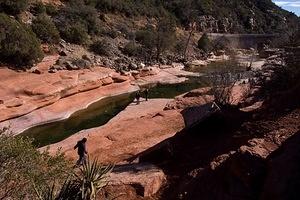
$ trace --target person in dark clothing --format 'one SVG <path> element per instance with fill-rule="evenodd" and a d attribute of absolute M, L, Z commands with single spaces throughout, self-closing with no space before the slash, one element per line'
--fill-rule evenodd
<path fill-rule="evenodd" d="M 146 101 L 148 101 L 149 91 L 149 89 L 146 89 L 144 92 Z"/>
<path fill-rule="evenodd" d="M 76 147 L 78 152 L 79 158 L 76 164 L 79 165 L 81 165 L 85 163 L 86 161 L 86 154 L 88 153 L 86 149 L 86 145 L 87 139 L 85 138 L 81 139 L 83 140 L 78 141 L 76 145 L 75 144 L 74 149 L 75 151 Z"/>
<path fill-rule="evenodd" d="M 140 102 L 140 98 L 141 96 L 140 91 L 138 91 L 135 96 L 137 103 L 138 105 Z"/>

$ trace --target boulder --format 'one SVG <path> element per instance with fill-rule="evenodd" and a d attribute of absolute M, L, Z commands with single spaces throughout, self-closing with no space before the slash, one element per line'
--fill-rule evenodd
<path fill-rule="evenodd" d="M 92 62 L 93 59 L 89 56 L 85 54 L 85 55 L 82 56 L 83 61 L 84 60 L 88 60 L 86 61 Z"/>
<path fill-rule="evenodd" d="M 127 76 L 123 76 L 118 74 L 114 74 L 112 77 L 113 81 L 117 83 L 119 83 L 127 81 L 129 78 Z"/>
<path fill-rule="evenodd" d="M 181 109 L 185 109 L 189 107 L 205 105 L 205 104 L 210 103 L 214 101 L 214 96 L 212 95 L 201 95 L 203 96 L 195 97 L 179 97 L 172 101 L 168 103 L 164 109 L 166 110 Z"/>
<path fill-rule="evenodd" d="M 55 73 L 59 70 L 52 68 L 48 70 L 48 73 Z"/>
<path fill-rule="evenodd" d="M 30 72 L 36 74 L 42 74 L 42 70 L 41 72 L 37 67 L 34 67 L 30 69 Z"/>
<path fill-rule="evenodd" d="M 67 56 L 68 55 L 66 50 L 61 50 L 59 53 L 60 56 Z"/>
<path fill-rule="evenodd" d="M 194 67 L 207 66 L 208 62 L 207 64 L 207 61 L 201 60 L 195 60 L 191 62 L 189 62 L 185 65 L 188 67 Z"/>
<path fill-rule="evenodd" d="M 111 77 L 107 77 L 101 80 L 102 82 L 102 84 L 103 86 L 112 84 L 114 82 L 112 78 Z"/>
<path fill-rule="evenodd" d="M 23 105 L 24 104 L 24 100 L 21 99 L 16 97 L 16 98 L 11 99 L 7 101 L 4 101 L 4 105 L 8 108 L 18 107 Z"/>
<path fill-rule="evenodd" d="M 137 77 L 139 76 L 140 72 L 136 70 L 132 70 L 131 73 L 132 76 L 136 78 Z"/>
<path fill-rule="evenodd" d="M 204 95 L 209 95 L 211 92 L 212 88 L 210 87 L 203 87 L 205 88 L 201 88 L 193 90 L 185 94 L 183 97 L 198 97 Z"/>
<path fill-rule="evenodd" d="M 78 68 L 76 69 L 86 69 L 91 68 L 92 65 L 90 61 L 83 59 L 78 59 L 72 62 L 72 64 Z"/>
<path fill-rule="evenodd" d="M 134 63 L 130 63 L 129 68 L 131 70 L 137 70 L 138 68 L 138 66 Z"/>
<path fill-rule="evenodd" d="M 69 70 L 77 70 L 80 68 L 78 67 L 74 65 L 72 65 L 74 64 L 69 61 L 65 61 L 67 62 L 64 62 L 64 66 Z"/>
<path fill-rule="evenodd" d="M 156 75 L 159 73 L 159 69 L 155 67 L 146 67 L 148 68 L 144 68 L 140 70 L 140 76 L 142 77 Z"/>
<path fill-rule="evenodd" d="M 160 188 L 164 185 L 166 181 L 166 177 L 163 171 L 159 168 L 154 165 L 150 164 L 140 163 L 142 164 L 133 164 L 117 166 L 115 168 L 111 174 L 109 180 L 109 185 L 116 185 L 114 186 L 123 185 L 130 185 L 136 188 L 137 194 L 138 194 L 144 197 L 149 197 L 153 195 L 158 192 Z"/>

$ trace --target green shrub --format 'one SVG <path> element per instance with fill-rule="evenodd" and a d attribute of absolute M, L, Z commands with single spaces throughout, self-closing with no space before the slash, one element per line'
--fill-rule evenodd
<path fill-rule="evenodd" d="M 28 6 L 28 0 L 0 0 L 0 11 L 8 14 L 15 15 L 20 13 L 21 12 L 26 10 Z"/>
<path fill-rule="evenodd" d="M 58 31 L 55 25 L 52 21 L 51 18 L 46 15 L 39 15 L 32 23 L 32 29 L 35 33 L 43 42 L 52 43 L 58 43 L 60 38 L 59 32 Z"/>
<path fill-rule="evenodd" d="M 156 31 L 154 27 L 150 25 L 149 25 L 136 32 L 136 40 L 142 44 L 145 48 L 150 50 L 154 49 L 156 41 L 157 36 L 156 35 Z"/>
<path fill-rule="evenodd" d="M 211 50 L 212 46 L 211 48 L 211 43 L 210 39 L 209 39 L 207 34 L 205 32 L 199 40 L 198 43 L 198 48 L 202 50 L 207 53 Z"/>
<path fill-rule="evenodd" d="M 36 36 L 31 30 L 24 25 L 13 19 L 4 14 L 0 14 L 0 61 L 17 65 L 30 65 L 34 63 L 39 61 L 43 56 L 40 46 L 41 45 Z"/>
<path fill-rule="evenodd" d="M 216 40 L 212 42 L 213 50 L 217 51 L 218 50 L 226 50 L 230 48 L 230 41 L 225 37 L 223 36 L 221 37 Z"/>
<path fill-rule="evenodd" d="M 110 42 L 109 43 L 106 39 L 102 39 L 104 40 L 100 40 L 95 42 L 91 45 L 91 50 L 95 53 L 99 55 L 107 56 L 111 56 L 112 54 L 112 46 Z"/>
<path fill-rule="evenodd" d="M 60 29 L 58 30 L 63 30 L 66 24 L 81 24 L 88 34 L 95 34 L 98 32 L 99 28 L 99 23 L 98 14 L 95 8 L 86 5 L 81 1 L 77 1 L 71 0 L 66 6 L 66 7 L 61 10 L 60 9 L 59 16 L 58 16 L 60 20 L 57 21 L 61 21 L 56 26 Z"/>
<path fill-rule="evenodd" d="M 16 137 L 11 136 L 7 129 L 0 129 L 0 134 L 0 199 L 35 199 L 36 196 L 33 185 L 37 185 L 41 188 L 45 188 L 50 183 L 55 180 L 63 180 L 71 170 L 67 161 L 65 160 L 63 155 L 59 153 L 52 157 L 46 152 L 40 152 L 32 145 L 32 141 L 28 138 Z"/>
<path fill-rule="evenodd" d="M 85 26 L 79 23 L 72 25 L 65 25 L 65 28 L 61 33 L 62 38 L 66 40 L 68 42 L 78 44 L 86 44 L 88 40 L 89 36 L 87 30 Z"/>
<path fill-rule="evenodd" d="M 46 13 L 51 16 L 57 15 L 58 11 L 57 9 L 53 4 L 49 3 L 50 4 L 46 4 L 44 5 L 46 10 Z"/>
<path fill-rule="evenodd" d="M 151 52 L 156 49 L 156 59 L 158 60 L 161 54 L 173 47 L 175 42 L 176 36 L 176 29 L 175 22 L 172 17 L 168 16 L 164 17 L 159 19 L 159 20 L 156 27 L 152 26 L 153 25 L 148 25 L 142 29 L 136 32 L 136 40 L 142 44 L 144 48 Z"/>
<path fill-rule="evenodd" d="M 160 19 L 157 26 L 157 38 L 156 42 L 157 46 L 156 47 L 157 59 L 159 59 L 160 55 L 165 52 L 165 51 L 170 49 L 173 47 L 176 40 L 176 26 L 175 21 L 172 17 L 168 16 L 165 16 Z"/>
<path fill-rule="evenodd" d="M 105 186 L 107 186 L 109 174 L 113 169 L 113 165 L 104 166 L 99 164 L 97 160 L 92 161 L 88 158 L 86 162 L 79 169 L 74 171 L 71 175 L 63 184 L 59 185 L 54 183 L 49 185 L 44 189 L 41 189 L 39 186 L 35 185 L 36 193 L 40 200 L 90 200 L 103 199 L 107 199 L 107 195 L 103 190 Z M 100 194 L 101 190 L 104 194 Z"/>
<path fill-rule="evenodd" d="M 33 7 L 32 12 L 36 15 L 38 15 L 46 12 L 46 8 L 44 4 L 41 2 L 36 3 Z"/>
<path fill-rule="evenodd" d="M 124 53 L 129 56 L 135 56 L 139 53 L 140 49 L 140 47 L 134 42 L 130 42 L 126 44 L 123 50 Z"/>

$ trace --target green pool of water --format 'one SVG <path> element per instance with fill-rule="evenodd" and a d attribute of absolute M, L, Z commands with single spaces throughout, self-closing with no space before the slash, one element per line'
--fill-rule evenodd
<path fill-rule="evenodd" d="M 134 94 L 126 94 L 112 97 L 108 97 L 90 105 L 87 109 L 82 110 L 75 113 L 69 118 L 64 120 L 50 123 L 34 127 L 27 130 L 20 134 L 20 136 L 27 136 L 34 139 L 34 145 L 39 147 L 58 142 L 82 130 L 100 126 L 105 124 L 112 118 L 127 107 L 134 99 Z M 171 85 L 157 85 L 150 89 L 149 98 L 173 98 L 176 96 L 194 89 L 204 86 L 203 82 L 198 78 L 191 78 L 190 80 L 183 83 Z"/>
<path fill-rule="evenodd" d="M 27 130 L 20 134 L 22 136 L 27 136 L 34 139 L 34 144 L 39 147 L 58 142 L 82 130 L 102 126 L 124 109 L 134 100 L 134 94 L 126 94 L 112 97 L 108 97 L 97 102 L 91 105 L 86 109 L 74 113 L 70 118 L 60 121 L 34 127 Z M 174 97 L 194 89 L 207 86 L 211 83 L 211 79 L 217 79 L 218 74 L 225 73 L 235 74 L 236 73 L 241 73 L 244 69 L 236 65 L 236 63 L 229 61 L 218 63 L 212 63 L 206 67 L 190 68 L 190 71 L 198 72 L 206 75 L 205 76 L 195 77 L 190 77 L 188 81 L 179 84 L 163 85 L 158 85 L 154 86 L 150 89 L 149 98 L 174 98 Z"/>

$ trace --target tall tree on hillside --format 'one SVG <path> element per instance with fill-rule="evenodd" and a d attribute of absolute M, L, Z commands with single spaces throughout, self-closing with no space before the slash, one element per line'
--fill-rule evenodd
<path fill-rule="evenodd" d="M 163 17 L 159 19 L 158 20 L 158 21 L 156 33 L 156 58 L 158 62 L 162 53 L 163 53 L 173 45 L 176 38 L 176 27 L 175 20 L 171 17 Z"/>

